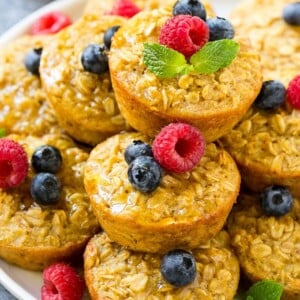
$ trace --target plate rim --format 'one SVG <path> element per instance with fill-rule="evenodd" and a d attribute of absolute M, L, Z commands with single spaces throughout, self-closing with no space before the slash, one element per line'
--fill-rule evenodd
<path fill-rule="evenodd" d="M 42 16 L 43 14 L 51 11 L 60 10 L 65 10 L 62 8 L 66 7 L 78 5 L 84 5 L 84 4 L 86 0 L 60 0 L 48 4 L 36 10 L 18 22 L 6 31 L 0 36 L 0 47 L 1 47 L 19 37 L 27 33 L 30 27 L 38 17 Z"/>
<path fill-rule="evenodd" d="M 31 300 L 38 300 L 24 288 L 20 285 L 10 276 L 4 271 L 2 267 L 0 267 L 0 281 L 4 288 L 8 290 L 12 295 L 18 299 Z"/>

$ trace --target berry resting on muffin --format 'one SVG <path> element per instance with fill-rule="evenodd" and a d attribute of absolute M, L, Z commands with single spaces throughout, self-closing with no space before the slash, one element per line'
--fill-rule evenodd
<path fill-rule="evenodd" d="M 187 15 L 196 16 L 200 18 L 205 21 L 206 21 L 207 13 L 205 7 L 200 1 L 196 0 L 177 0 L 173 7 L 173 11 L 172 12 L 174 16 L 177 15 Z"/>
<path fill-rule="evenodd" d="M 38 18 L 32 26 L 30 30 L 30 34 L 33 35 L 39 35 L 54 34 L 60 31 L 64 28 L 72 24 L 72 21 L 70 17 L 65 14 L 61 12 L 49 12 Z"/>
<path fill-rule="evenodd" d="M 286 89 L 285 87 L 280 81 L 276 80 L 270 80 L 263 82 L 262 88 L 253 105 L 260 109 L 268 110 L 272 110 L 276 109 L 282 105 L 285 101 L 286 95 Z"/>
<path fill-rule="evenodd" d="M 163 276 L 166 281 L 173 285 L 177 287 L 181 287 L 189 284 L 193 282 L 197 274 L 196 263 L 195 259 L 191 253 L 180 249 L 175 249 L 177 250 L 172 250 L 163 256 L 161 263 L 160 269 Z"/>
<path fill-rule="evenodd" d="M 152 147 L 154 157 L 164 169 L 177 173 L 181 173 L 189 171 L 197 165 L 205 151 L 205 140 L 204 138 L 198 129 L 188 124 L 182 123 L 171 123 L 162 129 L 160 133 L 154 139 Z"/>
<path fill-rule="evenodd" d="M 237 43 L 231 39 L 234 37 L 234 31 L 230 22 L 223 18 L 217 18 L 209 19 L 205 22 L 202 18 L 188 14 L 182 14 L 173 16 L 162 26 L 159 37 L 159 43 L 144 43 L 143 57 L 143 61 L 146 67 L 153 73 L 161 78 L 169 78 L 190 73 L 209 74 L 213 73 L 229 65 L 238 54 L 239 47 Z"/>
<path fill-rule="evenodd" d="M 287 188 L 280 186 L 273 185 L 273 186 L 268 187 L 265 189 L 263 191 L 260 195 L 260 199 L 263 210 L 264 211 L 266 215 L 275 216 L 282 216 L 286 214 L 291 211 L 293 203 L 293 198 L 290 192 Z"/>
<path fill-rule="evenodd" d="M 23 182 L 27 175 L 29 166 L 27 155 L 22 145 L 12 140 L 4 138 L 0 138 L 0 188 L 4 189 L 16 187 Z"/>
<path fill-rule="evenodd" d="M 42 48 L 36 48 L 27 53 L 24 60 L 24 63 L 27 70 L 34 75 L 39 76 L 39 72 L 40 60 L 42 52 Z"/>
<path fill-rule="evenodd" d="M 292 79 L 289 83 L 287 90 L 287 100 L 290 105 L 294 108 L 296 109 L 300 109 L 300 75 L 298 75 Z"/>
<path fill-rule="evenodd" d="M 141 11 L 141 9 L 131 0 L 117 0 L 110 11 L 105 14 L 110 15 L 115 15 L 127 18 L 130 18 L 137 14 L 137 13 Z"/>

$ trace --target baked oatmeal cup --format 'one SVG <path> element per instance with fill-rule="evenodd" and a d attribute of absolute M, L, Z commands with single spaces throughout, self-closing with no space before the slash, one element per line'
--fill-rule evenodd
<path fill-rule="evenodd" d="M 68 260 L 81 255 L 87 242 L 99 229 L 99 225 L 92 211 L 89 200 L 83 185 L 83 169 L 88 157 L 87 153 L 77 147 L 69 137 L 61 135 L 54 134 L 41 137 L 13 135 L 5 137 L 21 144 L 24 148 L 30 161 L 33 153 L 39 146 L 50 145 L 59 149 L 62 157 L 62 166 L 56 175 L 61 183 L 61 191 L 58 204 L 42 205 L 33 200 L 31 193 L 31 182 L 37 173 L 30 164 L 28 175 L 24 181 L 19 186 L 7 189 L 0 189 L 0 257 L 8 262 L 29 270 L 41 270 L 52 263 L 57 261 Z M 6 172 L 2 170 L 1 176 Z"/>
<path fill-rule="evenodd" d="M 299 268 L 300 262 L 300 253 L 299 249 L 300 233 L 300 225 L 299 221 L 300 203 L 299 198 L 294 197 L 293 208 L 289 213 L 281 217 L 267 216 L 262 210 L 258 195 L 251 195 L 241 194 L 238 202 L 234 207 L 228 220 L 228 229 L 232 244 L 238 257 L 242 269 L 247 276 L 253 281 L 257 281 L 265 279 L 274 280 L 283 285 L 284 291 L 282 299 L 299 299 L 300 295 L 300 272 Z"/>
<path fill-rule="evenodd" d="M 231 13 L 231 20 L 238 34 L 248 35 L 254 48 L 261 54 L 264 80 L 274 79 L 281 80 L 285 85 L 292 78 L 299 73 L 300 65 L 300 26 L 293 26 L 286 23 L 282 17 L 284 8 L 289 4 L 298 2 L 294 0 L 245 0 L 240 2 Z"/>
<path fill-rule="evenodd" d="M 100 15 L 104 14 L 109 13 L 114 5 L 117 1 L 118 0 L 109 0 L 105 1 L 99 0 L 88 0 L 85 9 L 84 14 L 96 14 Z M 133 0 L 132 2 L 139 8 L 142 10 L 149 10 L 156 9 L 159 7 L 168 5 L 172 5 L 177 1 L 175 0 Z M 207 13 L 212 16 L 214 13 L 212 8 L 210 4 L 206 1 L 201 1 L 205 6 Z"/>
<path fill-rule="evenodd" d="M 157 189 L 149 193 L 144 193 L 134 188 L 130 182 L 127 175 L 128 166 L 124 158 L 124 150 L 135 140 L 140 140 L 149 144 L 150 139 L 140 133 L 124 133 L 109 138 L 95 147 L 91 152 L 85 168 L 84 179 L 85 188 L 90 198 L 94 212 L 103 228 L 112 240 L 132 250 L 150 252 L 161 252 L 180 247 L 187 249 L 196 247 L 220 231 L 238 195 L 240 184 L 240 176 L 237 168 L 232 158 L 223 150 L 218 148 L 212 143 L 207 145 L 204 155 L 196 167 L 189 172 L 177 173 L 165 171 L 161 181 Z"/>
<path fill-rule="evenodd" d="M 112 89 L 109 72 L 107 71 L 101 74 L 96 74 L 86 71 L 82 65 L 81 58 L 83 52 L 85 48 L 92 44 L 103 44 L 103 37 L 106 30 L 111 27 L 124 24 L 124 19 L 117 16 L 93 16 L 89 15 L 83 17 L 72 25 L 58 33 L 48 45 L 44 48 L 41 60 L 40 70 L 42 82 L 48 98 L 54 109 L 58 120 L 61 126 L 76 140 L 89 144 L 95 144 L 104 139 L 108 136 L 126 129 L 127 127 L 125 120 L 121 115 Z"/>
<path fill-rule="evenodd" d="M 86 248 L 84 255 L 84 270 L 86 283 L 92 299 L 142 299 L 157 300 L 161 299 L 180 300 L 219 299 L 233 299 L 237 289 L 239 278 L 239 265 L 236 257 L 230 248 L 229 237 L 226 231 L 221 231 L 216 237 L 204 243 L 192 252 L 195 258 L 197 267 L 197 272 L 196 277 L 193 282 L 183 287 L 176 287 L 167 282 L 163 277 L 160 271 L 160 266 L 163 255 L 137 252 L 131 251 L 110 240 L 108 236 L 104 233 L 97 235 L 90 240 Z"/>
<path fill-rule="evenodd" d="M 238 125 L 228 134 L 221 138 L 221 142 L 225 149 L 229 152 L 236 162 L 241 173 L 242 181 L 248 189 L 258 192 L 271 185 L 282 185 L 288 187 L 295 196 L 300 196 L 300 111 L 295 109 L 293 110 L 283 107 L 274 111 L 265 111 L 252 107 L 246 114 Z"/>
<path fill-rule="evenodd" d="M 262 85 L 262 79 L 259 54 L 253 50 L 246 38 L 234 39 L 239 45 L 239 53 L 229 66 L 209 75 L 199 74 L 191 72 L 185 75 L 178 75 L 173 78 L 160 78 L 147 69 L 143 61 L 144 42 L 157 43 L 161 28 L 172 15 L 172 7 L 165 7 L 152 11 L 143 11 L 129 20 L 115 35 L 111 46 L 109 62 L 112 82 L 118 104 L 122 113 L 132 127 L 152 137 L 156 135 L 162 127 L 174 121 L 189 123 L 200 130 L 208 142 L 213 141 L 226 133 L 238 122 L 254 101 Z"/>
<path fill-rule="evenodd" d="M 50 38 L 47 36 L 24 36 L 5 46 L 0 49 L 0 128 L 4 128 L 7 133 L 29 134 L 41 136 L 47 133 L 58 133 L 62 131 L 58 125 L 54 112 L 47 101 L 46 96 L 41 86 L 41 82 L 39 76 L 33 74 L 26 69 L 24 61 L 27 53 L 35 49 L 43 48 Z"/>

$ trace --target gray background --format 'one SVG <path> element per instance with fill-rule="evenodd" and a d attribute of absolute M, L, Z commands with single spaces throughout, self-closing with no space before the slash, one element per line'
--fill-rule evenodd
<path fill-rule="evenodd" d="M 6 30 L 8 29 L 23 18 L 35 10 L 48 3 L 53 1 L 51 0 L 0 0 L 0 35 Z M 8 292 L 0 285 L 0 300 L 14 300 L 17 299 Z"/>
<path fill-rule="evenodd" d="M 17 22 L 33 11 L 50 2 L 52 2 L 52 0 L 0 0 L 0 34 L 12 26 Z"/>

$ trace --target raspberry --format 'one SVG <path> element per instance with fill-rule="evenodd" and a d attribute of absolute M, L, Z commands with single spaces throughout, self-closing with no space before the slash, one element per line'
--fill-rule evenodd
<path fill-rule="evenodd" d="M 181 53 L 188 58 L 199 50 L 209 39 L 209 31 L 208 27 L 204 21 L 198 17 L 189 15 L 177 15 L 168 20 L 161 29 L 159 40 L 160 44 L 164 45 L 177 51 Z"/>
<path fill-rule="evenodd" d="M 292 107 L 296 109 L 300 109 L 300 75 L 298 75 L 293 79 L 291 80 L 289 84 L 286 92 L 287 96 L 287 100 Z"/>
<path fill-rule="evenodd" d="M 51 12 L 44 15 L 37 19 L 35 23 L 32 26 L 30 30 L 30 34 L 33 35 L 53 34 L 58 32 L 64 28 L 72 24 L 72 20 L 66 15 L 60 12 Z"/>
<path fill-rule="evenodd" d="M 111 11 L 107 12 L 108 15 L 116 15 L 128 18 L 134 17 L 133 16 L 141 11 L 141 9 L 137 6 L 130 0 L 117 0 L 113 6 Z"/>
<path fill-rule="evenodd" d="M 205 148 L 205 142 L 204 138 L 197 128 L 184 123 L 171 123 L 162 129 L 160 133 L 155 138 L 152 147 L 155 160 L 165 169 L 171 171 L 178 173 L 189 171 L 194 167 L 195 167 L 203 155 Z"/>
<path fill-rule="evenodd" d="M 43 285 L 41 291 L 41 300 L 81 300 L 83 296 L 85 288 L 85 284 L 83 280 L 72 267 L 67 264 L 63 263 L 55 263 L 46 268 L 43 272 Z"/>
<path fill-rule="evenodd" d="M 0 141 L 0 188 L 10 188 L 18 186 L 25 178 L 27 175 L 29 166 L 27 154 L 22 146 L 18 143 L 12 140 L 3 137 Z"/>

